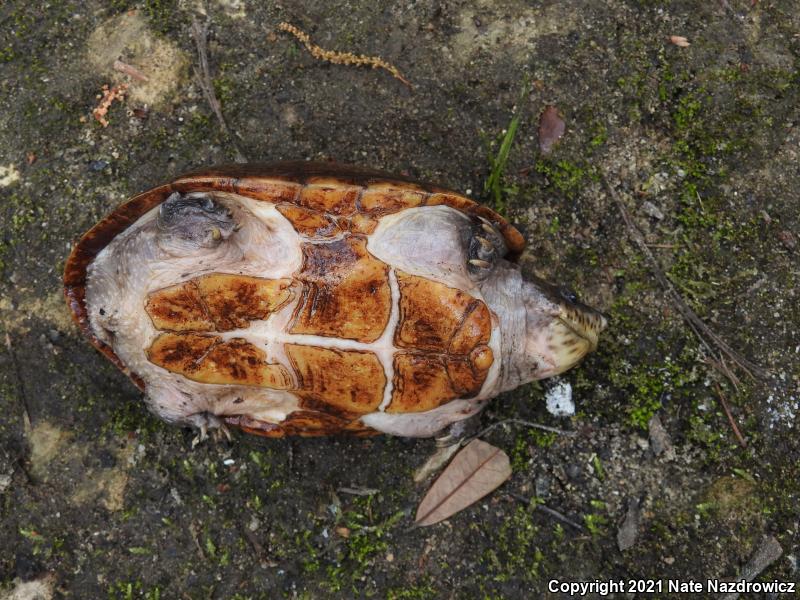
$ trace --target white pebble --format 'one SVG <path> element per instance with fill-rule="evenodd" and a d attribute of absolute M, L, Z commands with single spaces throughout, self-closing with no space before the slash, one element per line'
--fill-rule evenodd
<path fill-rule="evenodd" d="M 555 385 L 546 392 L 546 401 L 547 409 L 553 416 L 573 416 L 575 413 L 575 405 L 572 399 L 572 390 L 570 382 L 562 381 Z"/>

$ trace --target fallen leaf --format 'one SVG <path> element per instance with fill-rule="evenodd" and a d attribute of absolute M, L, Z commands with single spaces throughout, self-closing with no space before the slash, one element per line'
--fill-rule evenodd
<path fill-rule="evenodd" d="M 687 38 L 682 36 L 673 35 L 669 37 L 670 42 L 675 45 L 681 47 L 687 47 L 691 45 Z"/>
<path fill-rule="evenodd" d="M 559 141 L 565 132 L 565 123 L 558 113 L 558 109 L 554 106 L 550 105 L 545 108 L 540 117 L 539 128 L 538 132 L 539 138 L 539 147 L 542 154 L 549 154 L 554 144 Z"/>
<path fill-rule="evenodd" d="M 476 502 L 498 487 L 511 476 L 510 458 L 501 450 L 481 440 L 475 439 L 456 455 L 454 459 L 432 486 L 418 507 L 415 523 L 421 526 L 432 525 L 449 517 Z"/>

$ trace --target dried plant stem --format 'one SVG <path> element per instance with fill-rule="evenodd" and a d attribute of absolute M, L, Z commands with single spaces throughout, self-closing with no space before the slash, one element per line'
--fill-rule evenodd
<path fill-rule="evenodd" d="M 296 37 L 316 59 L 326 61 L 335 64 L 361 66 L 368 66 L 374 69 L 379 68 L 386 70 L 394 77 L 410 88 L 412 87 L 409 81 L 404 78 L 396 67 L 380 58 L 363 55 L 357 55 L 347 52 L 339 52 L 324 49 L 312 43 L 308 34 L 296 27 L 286 22 L 281 22 L 278 27 L 282 31 L 290 33 Z"/>
<path fill-rule="evenodd" d="M 712 356 L 716 357 L 716 363 L 720 363 L 726 357 L 741 368 L 749 375 L 754 378 L 768 379 L 770 375 L 767 371 L 744 357 L 732 348 L 706 325 L 686 303 L 671 281 L 665 275 L 659 263 L 646 243 L 642 234 L 631 218 L 622 200 L 603 174 L 602 179 L 612 198 L 615 202 L 633 240 L 649 262 L 653 273 L 660 284 L 664 289 L 675 307 L 695 334 L 701 343 Z"/>
<path fill-rule="evenodd" d="M 747 443 L 740 431 L 735 421 L 729 408 L 725 397 L 721 390 L 720 386 L 715 382 L 713 383 L 721 404 L 736 437 L 741 447 L 746 449 Z"/>
<path fill-rule="evenodd" d="M 511 424 L 520 425 L 531 428 L 535 428 L 560 435 L 571 437 L 577 435 L 575 431 L 568 431 L 548 426 L 525 420 L 514 418 L 510 418 L 495 423 L 487 427 L 474 436 L 474 438 L 479 438 L 493 429 L 504 425 Z"/>
<path fill-rule="evenodd" d="M 212 82 L 208 60 L 207 41 L 208 23 L 206 22 L 201 25 L 195 18 L 192 22 L 192 31 L 196 46 L 200 65 L 200 70 L 194 69 L 199 84 L 205 98 L 217 118 L 223 133 L 230 139 L 236 153 L 238 162 L 246 162 L 246 158 L 239 149 L 234 139 L 229 130 L 223 115 L 220 102 L 216 96 Z"/>
<path fill-rule="evenodd" d="M 123 62 L 119 60 L 115 60 L 113 64 L 113 68 L 118 71 L 123 73 L 138 81 L 145 82 L 149 81 L 149 78 L 140 71 L 131 65 Z"/>
<path fill-rule="evenodd" d="M 578 523 L 570 519 L 558 511 L 541 504 L 534 504 L 536 509 L 545 513 L 554 518 L 579 530 L 584 530 L 584 527 Z M 513 498 L 521 502 L 529 505 L 532 503 L 531 499 L 510 491 L 509 495 Z"/>
<path fill-rule="evenodd" d="M 10 356 L 12 365 L 18 388 L 20 404 L 23 411 L 23 423 L 26 434 L 29 434 L 32 428 L 31 415 L 24 381 L 22 377 L 19 365 L 11 338 L 7 331 L 5 334 L 5 346 Z"/>

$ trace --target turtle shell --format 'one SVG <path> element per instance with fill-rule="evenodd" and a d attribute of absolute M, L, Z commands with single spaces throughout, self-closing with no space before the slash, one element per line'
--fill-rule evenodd
<path fill-rule="evenodd" d="M 93 344 L 145 390 L 147 379 L 131 371 L 110 345 L 98 337 L 91 326 L 86 301 L 88 269 L 94 260 L 117 236 L 174 193 L 202 192 L 232 194 L 271 204 L 292 225 L 300 241 L 303 263 L 292 276 L 278 279 L 231 273 L 207 273 L 147 292 L 144 309 L 158 334 L 144 351 L 150 363 L 198 383 L 228 386 L 253 386 L 290 394 L 297 399 L 297 407 L 277 424 L 254 419 L 245 414 L 225 416 L 228 423 L 254 433 L 271 436 L 291 434 L 314 435 L 343 431 L 369 433 L 358 417 L 379 410 L 389 414 L 425 412 L 454 399 L 477 395 L 495 358 L 489 345 L 492 329 L 492 314 L 482 299 L 455 287 L 393 267 L 368 252 L 367 242 L 383 217 L 411 208 L 442 205 L 490 221 L 504 238 L 512 260 L 522 252 L 525 242 L 520 233 L 495 212 L 456 193 L 378 172 L 324 163 L 286 162 L 262 165 L 228 165 L 191 172 L 132 198 L 91 229 L 75 246 L 64 269 L 65 295 L 76 323 Z M 247 339 L 250 325 L 285 312 L 286 341 L 282 343 L 282 362 L 269 359 L 262 348 Z M 380 344 L 393 348 L 390 357 L 380 357 L 370 349 Z"/>

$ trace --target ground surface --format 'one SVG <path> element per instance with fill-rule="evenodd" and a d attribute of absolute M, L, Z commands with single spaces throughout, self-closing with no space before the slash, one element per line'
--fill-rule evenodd
<path fill-rule="evenodd" d="M 0 330 L 6 344 L 0 351 L 0 594 L 36 580 L 46 595 L 82 598 L 515 598 L 547 596 L 547 580 L 735 577 L 766 534 L 775 536 L 784 552 L 760 577 L 797 580 L 800 422 L 800 224 L 797 195 L 800 184 L 800 5 L 791 1 L 541 1 L 273 2 L 147 0 L 10 2 L 0 4 Z M 464 191 L 493 205 L 517 223 L 531 244 L 522 259 L 524 270 L 571 284 L 584 299 L 608 313 L 611 323 L 597 353 L 567 375 L 578 406 L 576 417 L 556 419 L 546 411 L 541 386 L 529 385 L 496 400 L 482 424 L 516 417 L 575 430 L 576 437 L 560 437 L 517 426 L 498 427 L 484 437 L 510 454 L 515 472 L 502 489 L 437 527 L 410 530 L 414 508 L 431 482 L 415 486 L 411 475 L 434 450 L 434 442 L 385 438 L 262 440 L 236 436 L 232 443 L 192 445 L 193 432 L 164 425 L 147 413 L 134 386 L 78 336 L 60 296 L 60 274 L 71 244 L 98 219 L 128 197 L 187 169 L 236 159 L 237 151 L 251 161 L 296 158 L 332 159 L 403 173 Z M 739 389 L 704 360 L 709 357 L 655 279 L 601 179 L 606 174 L 675 287 L 715 332 L 774 376 L 761 384 L 741 372 Z M 400 68 L 413 90 L 383 71 L 327 64 L 314 59 L 290 35 L 275 31 L 280 21 L 294 22 L 326 48 L 380 56 Z M 231 134 L 224 135 L 195 77 L 198 59 L 191 33 L 192 18 L 207 22 L 211 77 Z M 504 131 L 515 114 L 521 118 L 497 199 L 482 191 Z M 547 104 L 557 105 L 568 127 L 563 139 L 547 157 L 538 152 L 538 117 Z M 129 98 L 111 106 L 105 128 L 91 116 L 103 84 L 130 83 Z M 632 547 L 621 552 L 616 533 L 633 499 L 642 499 Z M 674 448 L 655 457 L 647 423 L 657 413 Z M 582 525 L 578 530 L 518 500 L 531 497 Z M 741 448 L 718 401 L 717 383 L 748 445 Z M 147 75 L 146 84 L 111 68 L 118 58 Z M 688 48 L 669 42 L 671 34 L 688 38 Z M 372 495 L 355 495 L 340 488 L 370 488 Z"/>

